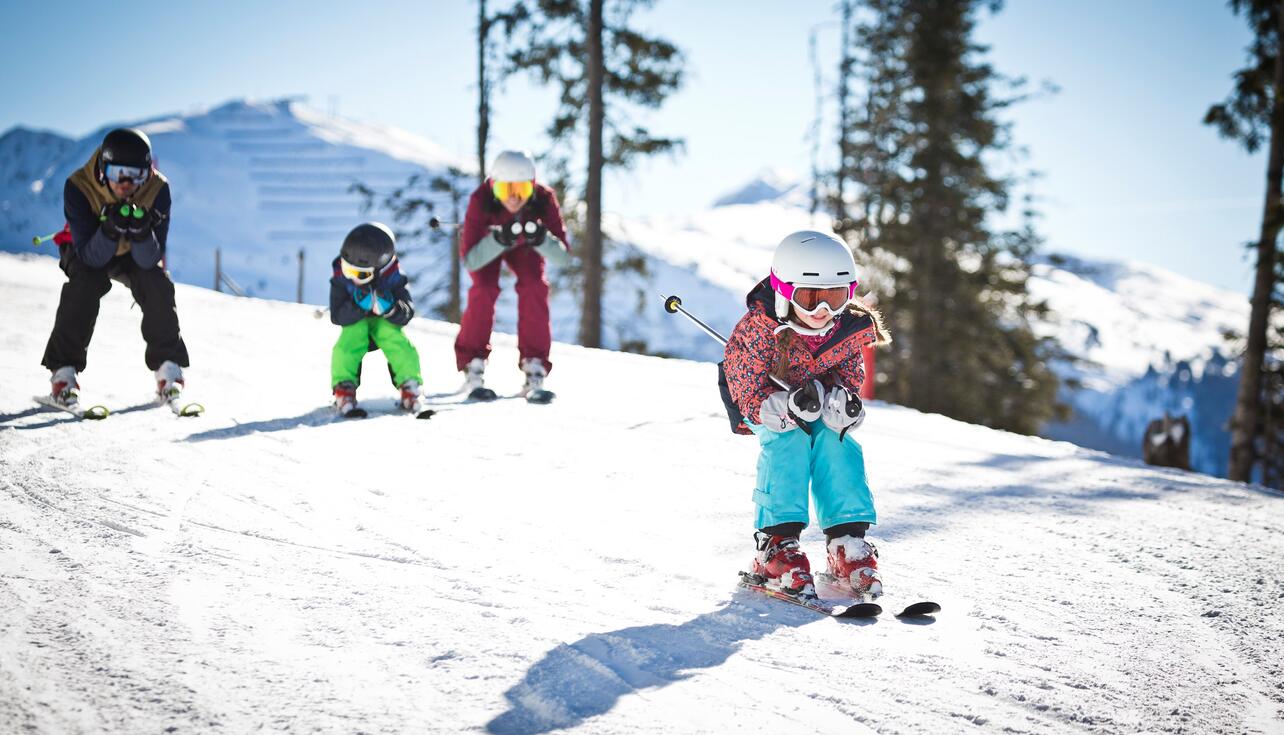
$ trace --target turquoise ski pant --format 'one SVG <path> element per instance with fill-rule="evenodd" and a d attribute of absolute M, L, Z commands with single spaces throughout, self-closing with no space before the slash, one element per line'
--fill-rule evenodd
<path fill-rule="evenodd" d="M 810 424 L 811 436 L 798 428 L 781 434 L 746 422 L 759 439 L 761 448 L 757 466 L 757 478 L 753 496 L 756 506 L 755 527 L 760 529 L 784 523 L 809 523 L 808 490 L 814 499 L 816 517 L 821 529 L 851 522 L 876 523 L 876 512 L 866 473 L 862 447 L 849 432 L 841 442 L 838 434 L 821 421 Z"/>

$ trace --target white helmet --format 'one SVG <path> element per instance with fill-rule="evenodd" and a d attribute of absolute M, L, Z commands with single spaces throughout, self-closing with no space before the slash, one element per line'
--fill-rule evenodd
<path fill-rule="evenodd" d="M 490 177 L 495 181 L 515 182 L 522 181 L 533 181 L 536 177 L 536 171 L 534 162 L 529 152 L 525 150 L 506 150 L 499 153 L 495 159 L 490 170 Z"/>
<path fill-rule="evenodd" d="M 854 297 L 858 282 L 856 265 L 851 251 L 846 244 L 832 235 L 814 231 L 798 231 L 787 236 L 778 244 L 772 263 L 770 282 L 775 293 L 775 310 L 777 318 L 784 319 L 788 316 L 790 303 L 797 288 L 847 288 L 847 301 Z"/>

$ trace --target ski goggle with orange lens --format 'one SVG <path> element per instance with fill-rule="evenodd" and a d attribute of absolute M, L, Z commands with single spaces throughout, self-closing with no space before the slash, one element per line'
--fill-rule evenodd
<path fill-rule="evenodd" d="M 526 180 L 528 181 L 505 182 L 507 181 L 494 181 L 492 185 L 493 192 L 498 200 L 503 201 L 515 196 L 522 200 L 526 200 L 532 196 L 534 187 L 534 181 Z"/>
<path fill-rule="evenodd" d="M 129 180 L 133 183 L 140 186 L 147 181 L 150 175 L 150 168 L 112 164 L 106 164 L 104 167 L 104 176 L 107 180 L 118 184 L 125 180 Z"/>
<path fill-rule="evenodd" d="M 836 314 L 846 307 L 851 299 L 851 288 L 846 286 L 825 288 L 801 287 L 795 288 L 789 300 L 803 312 L 809 315 L 814 315 L 823 307 L 827 307 L 830 312 Z"/>
<path fill-rule="evenodd" d="M 848 285 L 825 287 L 797 286 L 779 279 L 773 272 L 770 278 L 772 287 L 802 312 L 810 316 L 817 314 L 820 309 L 827 308 L 830 313 L 835 314 L 841 312 L 854 298 L 859 283 L 855 282 Z"/>

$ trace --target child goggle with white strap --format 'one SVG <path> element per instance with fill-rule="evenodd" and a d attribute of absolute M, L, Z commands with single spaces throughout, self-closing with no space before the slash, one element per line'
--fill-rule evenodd
<path fill-rule="evenodd" d="M 833 314 L 837 314 L 847 307 L 855 297 L 858 283 L 854 281 L 849 284 L 833 286 L 800 286 L 780 280 L 773 272 L 771 278 L 772 286 L 797 309 L 808 316 L 816 316 L 823 308 Z"/>
<path fill-rule="evenodd" d="M 107 163 L 104 167 L 104 176 L 109 182 L 120 184 L 127 180 L 139 186 L 146 182 L 150 175 L 150 168 Z"/>

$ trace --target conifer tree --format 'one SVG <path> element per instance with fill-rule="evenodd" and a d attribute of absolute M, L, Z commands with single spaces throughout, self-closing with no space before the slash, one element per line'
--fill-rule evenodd
<path fill-rule="evenodd" d="M 1284 216 L 1281 201 L 1284 171 L 1284 55 L 1279 52 L 1284 33 L 1284 19 L 1279 0 L 1229 0 L 1232 11 L 1245 16 L 1255 35 L 1249 49 L 1249 65 L 1235 73 L 1235 85 L 1227 101 L 1210 107 L 1203 122 L 1216 127 L 1222 136 L 1240 141 L 1247 150 L 1256 151 L 1264 141 L 1269 144 L 1265 198 L 1258 239 L 1253 245 L 1256 252 L 1256 270 L 1235 410 L 1231 422 L 1231 443 L 1228 477 L 1233 480 L 1250 481 L 1255 463 L 1279 455 L 1277 428 L 1272 428 L 1270 418 L 1278 424 L 1279 395 L 1278 360 L 1268 360 L 1272 347 L 1269 330 L 1272 309 L 1279 307 L 1279 254 L 1277 242 Z M 1273 346 L 1277 352 L 1281 346 L 1278 338 Z"/>
<path fill-rule="evenodd" d="M 606 168 L 628 168 L 641 156 L 676 152 L 682 148 L 682 139 L 656 136 L 630 118 L 627 105 L 656 109 L 683 81 L 683 55 L 672 43 L 634 31 L 627 25 L 634 10 L 652 5 L 650 0 L 529 0 L 517 3 L 514 14 L 522 19 L 512 37 L 520 42 L 509 54 L 505 74 L 527 72 L 558 90 L 559 106 L 547 130 L 555 151 L 547 159 L 551 171 L 566 173 L 577 142 L 583 141 L 586 165 L 581 198 L 585 205 L 582 239 L 576 245 L 582 265 L 580 343 L 594 347 L 601 345 L 604 272 L 604 240 L 601 228 L 603 174 Z"/>
<path fill-rule="evenodd" d="M 1008 125 L 998 119 L 999 111 L 1012 101 L 992 97 L 992 88 L 1007 82 L 982 59 L 985 50 L 971 39 L 980 7 L 997 11 L 999 3 L 970 0 L 865 0 L 863 18 L 853 36 L 858 56 L 855 65 L 865 97 L 842 132 L 843 171 L 856 183 L 858 208 L 836 201 L 835 213 L 852 212 L 837 224 L 880 287 L 878 295 L 894 340 L 880 360 L 879 396 L 920 409 L 1012 431 L 1035 433 L 1048 418 L 1065 413 L 1056 398 L 1059 382 L 1047 363 L 1059 354 L 1056 343 L 1034 335 L 1030 322 L 1047 308 L 1030 297 L 1026 287 L 1037 237 L 1029 210 L 1019 228 L 995 232 L 992 215 L 1008 211 L 1015 181 L 990 172 L 988 162 L 1011 147 Z"/>

